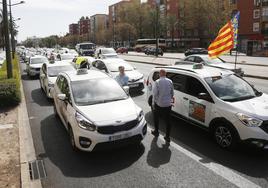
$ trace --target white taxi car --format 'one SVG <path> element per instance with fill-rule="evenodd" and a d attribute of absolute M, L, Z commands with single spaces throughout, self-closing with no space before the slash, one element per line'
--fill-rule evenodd
<path fill-rule="evenodd" d="M 45 56 L 37 55 L 29 58 L 29 62 L 26 63 L 26 69 L 27 75 L 31 77 L 36 76 L 40 74 L 40 70 L 41 66 L 45 63 L 49 63 L 48 59 Z"/>
<path fill-rule="evenodd" d="M 75 69 L 70 63 L 66 62 L 61 62 L 57 61 L 54 63 L 44 63 L 41 68 L 39 77 L 40 85 L 41 88 L 45 93 L 48 98 L 52 98 L 51 92 L 54 85 L 57 77 L 60 72 L 69 71 L 75 70 Z"/>
<path fill-rule="evenodd" d="M 93 151 L 109 147 L 128 144 L 139 143 L 142 141 L 146 134 L 147 130 L 147 124 L 142 109 L 136 105 L 125 91 L 116 81 L 106 74 L 97 70 L 79 69 L 81 70 L 60 73 L 56 81 L 54 88 L 53 96 L 55 107 L 55 113 L 58 114 L 69 133 L 71 144 L 74 149 L 79 149 L 85 151 Z"/>
<path fill-rule="evenodd" d="M 217 144 L 226 149 L 234 148 L 239 141 L 246 141 L 254 144 L 260 147 L 268 148 L 268 95 L 258 91 L 247 82 L 229 70 L 211 67 L 202 66 L 202 64 L 196 64 L 192 65 L 186 64 L 180 64 L 180 65 L 161 67 L 157 67 L 152 70 L 147 81 L 147 99 L 150 106 L 152 106 L 152 87 L 154 83 L 159 77 L 159 70 L 163 68 L 167 71 L 167 77 L 173 81 L 174 87 L 175 103 L 172 111 L 178 116 L 189 122 L 207 129 L 212 133 Z"/>

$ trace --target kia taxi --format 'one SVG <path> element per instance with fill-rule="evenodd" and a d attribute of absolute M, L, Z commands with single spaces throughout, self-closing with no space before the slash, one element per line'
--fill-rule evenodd
<path fill-rule="evenodd" d="M 60 118 L 69 133 L 71 144 L 74 150 L 79 149 L 85 151 L 90 151 L 108 148 L 115 146 L 140 143 L 146 135 L 147 129 L 147 124 L 142 109 L 136 105 L 126 91 L 115 80 L 105 73 L 95 70 L 80 69 L 76 71 L 69 71 L 60 73 L 57 78 L 53 93 L 53 97 L 55 106 L 55 112 Z"/>

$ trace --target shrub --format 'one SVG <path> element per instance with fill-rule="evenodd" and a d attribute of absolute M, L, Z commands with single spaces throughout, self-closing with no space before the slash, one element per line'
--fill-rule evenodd
<path fill-rule="evenodd" d="M 14 57 L 16 58 L 12 60 L 13 76 L 13 78 L 9 79 L 7 79 L 6 66 L 6 62 L 4 62 L 2 67 L 0 70 L 0 107 L 14 106 L 15 105 L 19 104 L 21 100 L 20 85 L 20 75 L 19 62 L 17 57 Z"/>

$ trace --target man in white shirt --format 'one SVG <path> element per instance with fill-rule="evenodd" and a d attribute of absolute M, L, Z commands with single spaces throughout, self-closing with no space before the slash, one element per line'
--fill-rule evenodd
<path fill-rule="evenodd" d="M 166 135 L 164 138 L 169 144 L 170 140 L 170 128 L 171 130 L 170 117 L 171 109 L 174 102 L 174 90 L 173 83 L 170 79 L 166 78 L 166 72 L 163 68 L 160 71 L 160 77 L 155 83 L 153 86 L 153 95 L 154 115 L 154 120 L 155 130 L 151 132 L 155 137 L 159 136 L 159 116 L 163 115 L 162 116 L 166 123 Z"/>

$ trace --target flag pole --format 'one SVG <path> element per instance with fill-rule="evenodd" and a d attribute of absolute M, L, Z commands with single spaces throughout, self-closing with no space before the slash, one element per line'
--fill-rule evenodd
<path fill-rule="evenodd" d="M 237 46 L 236 48 L 235 61 L 235 69 L 236 71 L 237 63 L 237 55 L 238 57 Z"/>

